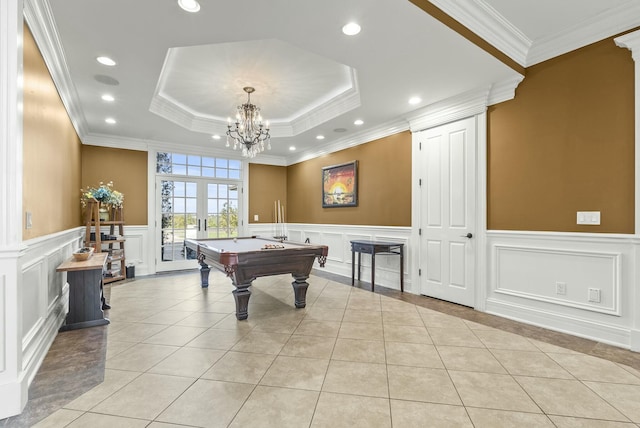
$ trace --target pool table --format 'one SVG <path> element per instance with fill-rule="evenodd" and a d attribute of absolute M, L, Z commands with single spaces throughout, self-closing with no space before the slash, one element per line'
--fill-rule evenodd
<path fill-rule="evenodd" d="M 203 288 L 208 287 L 209 263 L 227 274 L 236 288 L 233 292 L 236 304 L 236 316 L 238 320 L 248 319 L 248 304 L 251 293 L 249 289 L 253 280 L 258 277 L 290 273 L 294 278 L 293 284 L 296 308 L 304 308 L 306 304 L 306 293 L 309 285 L 307 281 L 316 258 L 320 266 L 324 267 L 329 248 L 324 245 L 315 245 L 252 237 L 241 237 L 237 238 L 209 239 L 185 239 L 185 246 L 194 251 L 201 268 L 201 284 Z"/>

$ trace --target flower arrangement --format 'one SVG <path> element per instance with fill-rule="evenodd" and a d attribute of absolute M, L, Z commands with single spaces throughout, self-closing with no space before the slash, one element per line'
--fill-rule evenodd
<path fill-rule="evenodd" d="M 100 182 L 97 187 L 88 186 L 84 189 L 80 189 L 82 194 L 81 201 L 82 206 L 85 207 L 88 199 L 95 199 L 103 204 L 110 205 L 117 208 L 122 207 L 124 198 L 123 194 L 113 188 L 113 182 L 111 181 L 107 183 Z"/>

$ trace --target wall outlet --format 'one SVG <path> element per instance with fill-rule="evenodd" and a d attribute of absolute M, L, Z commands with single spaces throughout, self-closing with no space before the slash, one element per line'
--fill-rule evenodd
<path fill-rule="evenodd" d="M 254 221 L 257 222 L 259 221 L 259 216 L 260 215 L 256 214 L 254 216 Z"/>
<path fill-rule="evenodd" d="M 30 211 L 26 211 L 25 216 L 25 229 L 31 229 L 32 227 L 32 214 Z"/>
<path fill-rule="evenodd" d="M 556 294 L 559 295 L 566 295 L 566 283 L 564 282 L 556 282 Z"/>
<path fill-rule="evenodd" d="M 591 302 L 596 303 L 600 303 L 601 301 L 601 289 L 593 288 L 589 288 L 588 291 L 588 301 Z"/>
<path fill-rule="evenodd" d="M 601 213 L 598 211 L 590 211 L 586 212 L 577 212 L 577 225 L 600 225 L 601 217 Z"/>

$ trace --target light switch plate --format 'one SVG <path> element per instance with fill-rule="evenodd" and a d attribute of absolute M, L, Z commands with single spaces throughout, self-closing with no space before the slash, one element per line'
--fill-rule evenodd
<path fill-rule="evenodd" d="M 600 211 L 584 211 L 582 212 L 577 212 L 577 224 L 582 225 L 600 225 L 601 215 Z"/>

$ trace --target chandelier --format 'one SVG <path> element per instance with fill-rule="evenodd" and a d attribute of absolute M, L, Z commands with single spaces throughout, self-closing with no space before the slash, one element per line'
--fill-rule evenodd
<path fill-rule="evenodd" d="M 256 90 L 252 87 L 244 87 L 243 89 L 248 95 L 248 101 L 237 108 L 235 124 L 231 122 L 231 118 L 228 119 L 228 126 L 226 147 L 230 147 L 230 140 L 233 139 L 233 149 L 242 148 L 242 156 L 252 158 L 265 149 L 265 140 L 267 151 L 271 149 L 270 142 L 269 125 L 268 121 L 263 124 L 262 118 L 258 107 L 250 102 L 250 95 Z"/>

